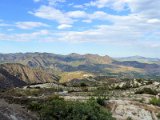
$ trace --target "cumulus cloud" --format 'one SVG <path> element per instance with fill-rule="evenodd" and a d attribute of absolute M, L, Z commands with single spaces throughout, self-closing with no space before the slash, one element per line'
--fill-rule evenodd
<path fill-rule="evenodd" d="M 23 29 L 31 29 L 39 27 L 46 27 L 49 25 L 39 22 L 34 22 L 28 21 L 26 22 L 18 22 L 16 23 L 16 27 Z"/>
<path fill-rule="evenodd" d="M 68 16 L 74 18 L 83 18 L 87 17 L 87 13 L 83 11 L 79 11 L 81 10 L 77 11 L 71 11 L 67 13 Z"/>
<path fill-rule="evenodd" d="M 74 23 L 74 22 L 81 21 L 80 19 L 83 19 L 82 22 L 93 22 L 91 21 L 95 19 L 102 20 L 106 20 L 108 18 L 108 14 L 102 11 L 93 11 L 93 13 L 88 13 L 84 11 L 80 10 L 70 11 L 65 12 L 55 8 L 56 7 L 50 6 L 43 6 L 45 5 L 41 6 L 40 8 L 33 12 L 28 12 L 33 15 L 41 18 L 50 20 L 55 21 L 61 25 L 61 24 L 65 24 L 70 25 Z"/>
<path fill-rule="evenodd" d="M 94 6 L 98 8 L 102 8 L 106 7 L 119 11 L 124 10 L 124 9 L 126 6 L 126 1 L 128 0 L 94 0 L 96 1 L 92 1 L 90 2 L 85 4 L 85 6 Z"/>
<path fill-rule="evenodd" d="M 65 29 L 73 27 L 71 26 L 73 25 L 62 24 L 57 27 L 59 29 Z"/>
<path fill-rule="evenodd" d="M 53 7 L 49 6 L 46 6 L 44 5 L 42 6 L 37 10 L 33 12 L 29 12 L 32 14 L 38 17 L 50 20 L 54 20 L 61 24 L 72 24 L 73 22 L 73 20 L 64 13 L 61 11 Z"/>

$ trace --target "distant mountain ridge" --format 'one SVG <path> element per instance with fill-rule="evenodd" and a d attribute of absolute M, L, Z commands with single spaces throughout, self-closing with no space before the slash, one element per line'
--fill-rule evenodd
<path fill-rule="evenodd" d="M 12 54 L 13 53 L 9 54 L 0 54 L 0 63 L 19 63 L 30 66 L 30 67 L 34 67 L 51 68 L 55 68 L 57 64 L 58 66 L 59 64 L 64 65 L 68 65 L 75 66 L 87 64 L 108 64 L 112 62 L 112 58 L 108 56 L 100 56 L 95 54 L 91 54 L 81 55 L 73 53 L 68 55 L 62 55 L 47 53 L 18 53 Z"/>
<path fill-rule="evenodd" d="M 116 60 L 121 61 L 135 61 L 145 63 L 155 63 L 159 64 L 160 63 L 160 59 L 158 58 L 152 58 L 140 56 L 132 56 L 128 57 L 123 57 L 115 58 Z"/>

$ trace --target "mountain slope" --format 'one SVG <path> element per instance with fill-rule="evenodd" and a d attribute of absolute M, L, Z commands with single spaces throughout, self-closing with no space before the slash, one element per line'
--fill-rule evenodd
<path fill-rule="evenodd" d="M 2 89 L 7 88 L 20 87 L 25 85 L 27 84 L 23 81 L 19 79 L 13 75 L 12 75 L 4 69 L 0 68 L 0 88 Z"/>
<path fill-rule="evenodd" d="M 22 86 L 28 84 L 44 83 L 51 82 L 57 83 L 58 79 L 58 77 L 53 74 L 45 72 L 44 70 L 36 69 L 32 69 L 26 66 L 20 64 L 12 63 L 7 63 L 5 64 L 1 64 L 0 67 L 0 78 L 1 86 L 2 88 L 3 84 L 7 86 L 7 85 L 10 86 Z"/>

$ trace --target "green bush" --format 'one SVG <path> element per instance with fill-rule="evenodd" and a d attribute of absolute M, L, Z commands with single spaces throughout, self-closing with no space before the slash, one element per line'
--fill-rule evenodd
<path fill-rule="evenodd" d="M 144 88 L 140 90 L 138 90 L 134 93 L 137 94 L 146 94 L 157 95 L 158 92 L 155 90 L 150 89 L 152 88 Z"/>
<path fill-rule="evenodd" d="M 132 118 L 130 117 L 128 117 L 127 120 L 132 120 Z"/>
<path fill-rule="evenodd" d="M 90 100 L 86 102 L 70 101 L 65 101 L 62 99 L 53 99 L 45 103 L 39 107 L 39 104 L 37 109 L 37 104 L 32 105 L 32 107 L 30 107 L 34 110 L 37 110 L 40 116 L 40 120 L 115 120 L 112 116 L 110 112 L 106 109 L 102 107 L 94 100 Z"/>
<path fill-rule="evenodd" d="M 41 104 L 36 101 L 32 101 L 28 106 L 28 110 L 29 109 L 33 111 L 40 111 L 42 107 Z"/>
<path fill-rule="evenodd" d="M 82 82 L 83 83 L 80 83 L 81 88 L 82 87 L 86 87 L 87 85 L 86 84 Z"/>
<path fill-rule="evenodd" d="M 160 113 L 157 114 L 158 119 L 160 119 Z"/>
<path fill-rule="evenodd" d="M 153 97 L 152 99 L 151 97 L 150 104 L 151 104 L 155 105 L 160 106 L 160 98 Z"/>
<path fill-rule="evenodd" d="M 105 97 L 98 97 L 96 100 L 99 105 L 104 106 L 105 106 L 105 99 L 106 101 Z"/>

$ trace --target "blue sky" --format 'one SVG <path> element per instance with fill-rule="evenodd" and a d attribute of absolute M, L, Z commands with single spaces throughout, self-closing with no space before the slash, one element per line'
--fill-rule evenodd
<path fill-rule="evenodd" d="M 149 57 L 160 57 L 160 14 L 159 10 L 160 6 L 160 0 L 92 0 L 0 0 L 0 53 L 31 52 L 45 52 L 61 54 L 78 53 L 82 54 L 89 53 L 104 55 L 109 55 L 114 57 L 139 55 Z"/>

